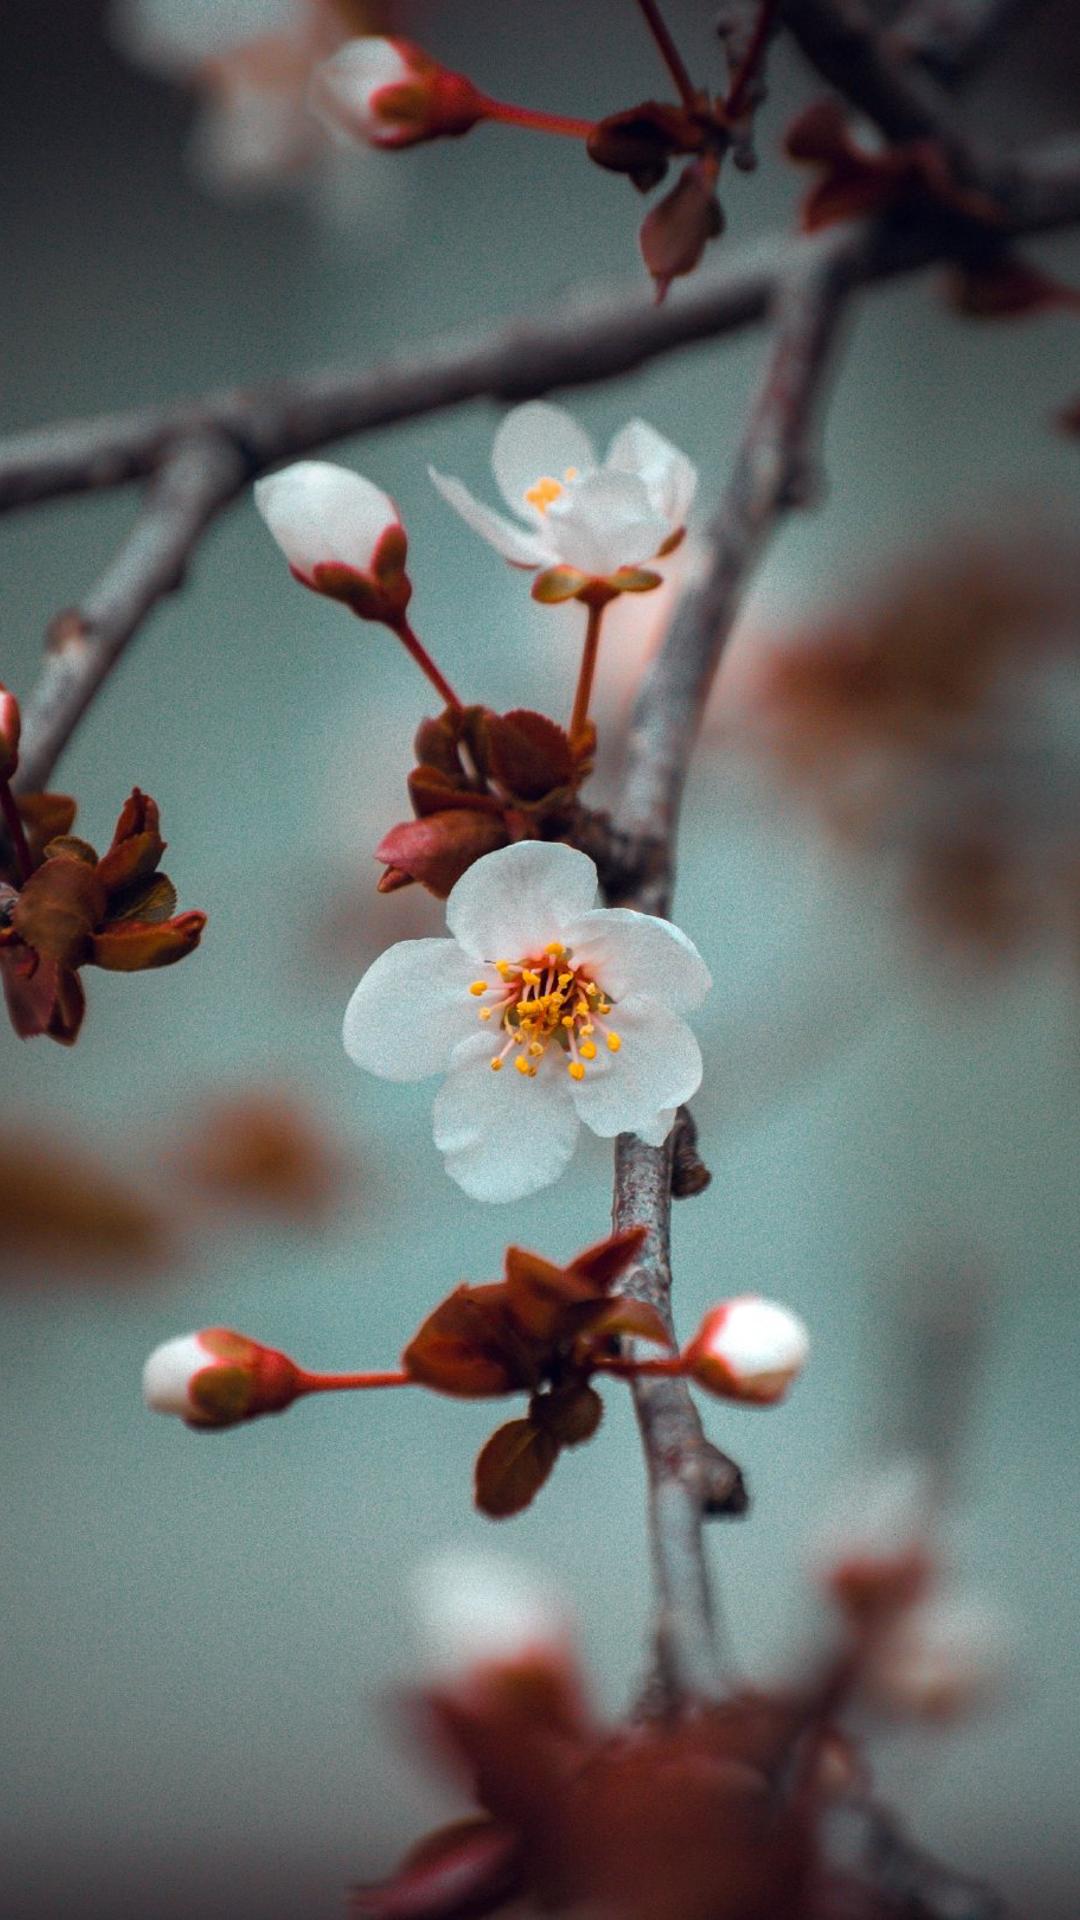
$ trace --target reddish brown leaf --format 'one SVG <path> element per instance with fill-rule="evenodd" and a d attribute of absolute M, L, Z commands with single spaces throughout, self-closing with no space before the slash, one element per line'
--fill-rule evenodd
<path fill-rule="evenodd" d="M 514 1420 L 497 1429 L 481 1451 L 475 1468 L 475 1497 L 478 1508 L 494 1520 L 510 1517 L 527 1507 L 551 1473 L 559 1452 L 559 1443 L 548 1430 L 526 1418 Z"/>
<path fill-rule="evenodd" d="M 704 163 L 695 160 L 685 167 L 676 185 L 647 215 L 640 231 L 639 242 L 643 259 L 656 285 L 658 299 L 662 299 L 673 279 L 691 273 L 698 264 L 707 244 L 723 231 L 724 216 L 715 192 L 715 172 Z"/>
<path fill-rule="evenodd" d="M 21 940 L 43 957 L 68 967 L 78 967 L 88 957 L 94 927 L 103 917 L 106 895 L 95 870 L 79 858 L 60 856 L 39 867 L 22 889 L 11 916 L 11 925 Z"/>
<path fill-rule="evenodd" d="M 603 1415 L 603 1402 L 594 1389 L 585 1384 L 577 1384 L 534 1396 L 529 1405 L 529 1415 L 537 1425 L 543 1426 L 562 1447 L 572 1447 L 588 1441 L 597 1431 Z"/>
<path fill-rule="evenodd" d="M 588 135 L 587 148 L 590 158 L 601 167 L 627 175 L 641 191 L 648 191 L 664 178 L 672 155 L 696 150 L 701 140 L 701 129 L 682 108 L 655 101 L 645 101 L 634 108 L 611 115 L 599 122 Z"/>
<path fill-rule="evenodd" d="M 377 860 L 419 882 L 438 898 L 446 899 L 458 879 L 476 860 L 508 843 L 509 835 L 502 819 L 487 813 L 457 807 L 416 820 L 401 822 L 389 831 L 374 852 Z"/>
<path fill-rule="evenodd" d="M 36 1280 L 45 1270 L 58 1269 L 68 1272 L 107 1268 L 110 1276 L 119 1269 L 158 1261 L 166 1239 L 161 1217 L 134 1188 L 117 1181 L 107 1165 L 93 1161 L 46 1138 L 0 1136 L 0 1204 L 6 1272 L 22 1262 L 28 1279 Z"/>
<path fill-rule="evenodd" d="M 309 1224 L 322 1222 L 339 1198 L 344 1166 L 340 1151 L 317 1120 L 290 1091 L 272 1087 L 254 1087 L 208 1103 L 178 1149 L 177 1164 L 184 1175 L 200 1187 L 230 1203 L 264 1210 Z"/>
<path fill-rule="evenodd" d="M 206 923 L 206 915 L 198 911 L 190 911 L 158 924 L 130 920 L 109 927 L 92 938 L 89 957 L 91 963 L 107 970 L 125 972 L 170 966 L 190 954 L 198 945 Z"/>
<path fill-rule="evenodd" d="M 439 812 L 460 810 L 484 812 L 498 816 L 502 815 L 502 805 L 496 796 L 486 792 L 474 791 L 455 783 L 437 768 L 421 765 L 411 772 L 408 779 L 408 788 L 414 811 L 420 819 Z"/>
<path fill-rule="evenodd" d="M 98 865 L 98 874 L 109 896 L 120 893 L 137 882 L 145 880 L 155 871 L 166 845 L 159 832 L 159 811 L 155 802 L 135 787 L 123 807 L 110 847 Z"/>
<path fill-rule="evenodd" d="M 985 262 L 956 269 L 947 280 L 949 302 L 956 311 L 968 318 L 1022 318 L 1056 309 L 1080 310 L 1080 292 L 1012 254 L 1004 254 Z"/>
<path fill-rule="evenodd" d="M 478 1287 L 460 1286 L 429 1315 L 403 1353 L 402 1364 L 415 1380 L 435 1390 L 458 1397 L 492 1397 L 518 1388 L 534 1386 L 539 1378 L 534 1358 L 524 1340 L 515 1333 L 504 1310 L 505 1289 L 498 1284 Z"/>
<path fill-rule="evenodd" d="M 589 1282 L 598 1293 L 608 1290 L 615 1280 L 631 1265 L 647 1238 L 648 1228 L 641 1226 L 634 1226 L 618 1231 L 575 1256 L 571 1266 L 573 1272 Z"/>
<path fill-rule="evenodd" d="M 553 790 L 568 785 L 574 777 L 575 763 L 568 737 L 562 728 L 542 714 L 526 710 L 515 710 L 501 716 L 489 714 L 485 721 L 492 773 L 514 797 L 527 801 L 538 801 Z"/>
<path fill-rule="evenodd" d="M 667 1328 L 657 1309 L 646 1302 L 626 1297 L 617 1297 L 607 1302 L 595 1319 L 590 1320 L 587 1331 L 590 1337 L 597 1339 L 618 1336 L 642 1338 L 667 1347 L 671 1344 Z"/>
<path fill-rule="evenodd" d="M 379 1885 L 353 1889 L 350 1898 L 350 1910 L 365 1920 L 478 1920 L 502 1906 L 516 1893 L 520 1876 L 515 1836 L 491 1820 L 476 1818 L 458 1821 L 430 1835 L 408 1854 L 393 1878 Z"/>
<path fill-rule="evenodd" d="M 16 946 L 0 948 L 0 963 L 8 1012 L 14 1031 L 22 1038 L 46 1036 L 64 1045 L 72 1045 L 77 1038 L 85 1012 L 85 997 L 77 974 L 52 960 L 40 959 L 29 950 Z"/>

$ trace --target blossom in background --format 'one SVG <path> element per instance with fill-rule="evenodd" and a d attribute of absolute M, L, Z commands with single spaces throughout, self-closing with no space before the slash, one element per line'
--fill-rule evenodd
<path fill-rule="evenodd" d="M 581 1121 L 603 1138 L 630 1130 L 654 1145 L 664 1141 L 679 1106 L 694 1095 L 702 1076 L 701 1051 L 680 1013 L 701 1004 L 711 976 L 692 942 L 670 923 L 628 909 L 596 909 L 597 872 L 591 859 L 565 844 L 523 841 L 476 860 L 457 883 L 446 902 L 450 939 L 415 940 L 391 947 L 368 969 L 351 998 L 344 1021 L 344 1046 L 356 1064 L 388 1080 L 409 1081 L 446 1073 L 434 1107 L 434 1135 L 449 1174 L 473 1198 L 506 1202 L 540 1190 L 558 1178 L 572 1157 Z"/>
<path fill-rule="evenodd" d="M 346 195 L 337 211 L 351 223 L 372 204 L 397 206 L 398 194 L 383 170 L 350 168 L 337 179 L 334 148 L 309 101 L 313 74 L 350 36 L 384 24 L 387 9 L 376 0 L 112 0 L 112 33 L 121 50 L 137 63 L 194 92 L 201 104 L 188 148 L 192 171 L 212 190 L 229 195 L 252 193 L 286 181 L 316 187 L 330 213 L 340 192 Z"/>
<path fill-rule="evenodd" d="M 429 469 L 434 484 L 452 507 L 512 565 L 545 572 L 533 590 L 540 598 L 569 599 L 597 580 L 610 581 L 615 590 L 660 584 L 659 575 L 631 579 L 647 564 L 673 550 L 682 537 L 696 490 L 697 472 L 692 462 L 644 421 L 634 419 L 616 435 L 601 466 L 587 434 L 566 410 L 532 401 L 510 411 L 497 431 L 492 452 L 492 468 L 501 494 L 518 519 L 517 524 L 476 500 L 460 480 Z"/>

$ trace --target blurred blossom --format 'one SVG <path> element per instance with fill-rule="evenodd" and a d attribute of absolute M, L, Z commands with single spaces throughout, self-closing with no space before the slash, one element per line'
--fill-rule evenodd
<path fill-rule="evenodd" d="M 571 1638 L 571 1615 L 567 1604 L 549 1583 L 515 1560 L 496 1554 L 451 1548 L 432 1556 L 418 1567 L 413 1578 L 413 1599 L 421 1664 L 429 1680 L 443 1684 L 465 1679 L 474 1669 L 548 1656 L 561 1659 L 568 1654 Z"/>
<path fill-rule="evenodd" d="M 1010 1662 L 1010 1638 L 1004 1617 L 978 1596 L 945 1593 L 931 1595 L 903 1613 L 884 1636 L 868 1664 L 864 1686 L 874 1706 L 897 1717 L 949 1721 L 965 1715 L 995 1701 L 1007 1679 Z"/>
<path fill-rule="evenodd" d="M 355 154 L 340 155 L 310 106 L 311 80 L 317 66 L 352 36 L 386 25 L 389 8 L 382 0 L 113 0 L 111 18 L 114 40 L 131 59 L 194 93 L 200 105 L 188 149 L 193 174 L 212 191 L 231 197 L 254 194 L 283 183 L 300 186 L 320 214 L 341 226 L 370 225 L 372 207 L 387 221 L 399 204 L 400 184 Z"/>
<path fill-rule="evenodd" d="M 1073 721 L 1080 710 L 1080 631 L 1077 554 L 1029 541 L 1003 549 L 969 543 L 922 556 L 861 601 L 787 640 L 760 647 L 728 689 L 728 727 L 821 811 L 841 847 L 891 865 L 907 903 L 939 947 L 943 937 L 967 952 L 993 956 L 1053 938 L 1076 947 L 1080 916 L 1080 764 Z"/>
<path fill-rule="evenodd" d="M 292 1091 L 272 1086 L 257 1086 L 208 1099 L 195 1122 L 181 1135 L 172 1157 L 181 1175 L 220 1200 L 310 1225 L 321 1223 L 341 1199 L 345 1170 L 344 1156 L 317 1116 Z"/>
<path fill-rule="evenodd" d="M 149 1268 L 159 1267 L 168 1249 L 167 1219 L 126 1175 L 116 1176 L 106 1162 L 73 1150 L 53 1137 L 24 1134 L 0 1136 L 0 1219 L 3 1223 L 3 1282 L 31 1285 L 57 1272 L 74 1278 L 86 1274 L 96 1279 L 136 1279 Z"/>

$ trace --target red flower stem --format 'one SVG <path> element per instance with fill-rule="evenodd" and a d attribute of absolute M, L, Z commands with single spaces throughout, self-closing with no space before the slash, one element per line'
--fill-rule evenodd
<path fill-rule="evenodd" d="M 698 104 L 698 95 L 671 33 L 661 13 L 656 0 L 637 0 L 663 60 L 686 106 L 693 107 Z"/>
<path fill-rule="evenodd" d="M 12 844 L 21 883 L 25 884 L 32 875 L 34 867 L 20 811 L 7 780 L 3 778 L 0 782 L 0 808 Z"/>
<path fill-rule="evenodd" d="M 623 1378 L 658 1377 L 681 1377 L 686 1370 L 682 1355 L 677 1354 L 668 1358 L 637 1361 L 626 1358 L 598 1358 L 591 1363 L 595 1369 Z"/>
<path fill-rule="evenodd" d="M 724 103 L 724 115 L 732 120 L 738 119 L 745 108 L 745 97 L 757 73 L 770 36 L 779 0 L 763 0 L 761 7 L 743 62 L 733 80 Z"/>
<path fill-rule="evenodd" d="M 397 622 L 391 623 L 391 629 L 401 641 L 424 675 L 435 688 L 446 706 L 458 711 L 463 710 L 463 704 L 434 662 L 407 620 L 403 613 Z"/>
<path fill-rule="evenodd" d="M 301 1391 L 305 1393 L 358 1390 L 404 1386 L 415 1384 L 410 1374 L 399 1371 L 342 1373 L 312 1373 L 305 1371 L 301 1374 Z"/>
<path fill-rule="evenodd" d="M 485 113 L 489 119 L 531 130 L 585 140 L 595 130 L 595 122 L 523 107 L 484 96 Z"/>
<path fill-rule="evenodd" d="M 591 605 L 588 609 L 588 621 L 569 728 L 570 745 L 575 745 L 583 736 L 588 720 L 588 713 L 598 655 L 604 606 Z"/>

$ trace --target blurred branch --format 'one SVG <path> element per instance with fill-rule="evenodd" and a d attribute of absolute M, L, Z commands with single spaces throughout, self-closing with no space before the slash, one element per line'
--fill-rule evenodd
<path fill-rule="evenodd" d="M 615 818 L 623 849 L 637 841 L 640 851 L 636 881 L 628 867 L 613 897 L 640 910 L 666 915 L 673 891 L 675 840 L 683 785 L 704 704 L 743 592 L 766 540 L 786 510 L 808 500 L 813 414 L 824 384 L 848 295 L 856 282 L 868 234 L 861 228 L 836 229 L 810 262 L 799 256 L 776 297 L 774 331 L 760 385 L 721 504 L 707 531 L 712 566 L 702 587 L 683 602 L 639 697 L 628 752 L 627 772 Z M 648 1695 L 650 1710 L 674 1710 L 688 1699 L 714 1697 L 721 1685 L 714 1639 L 712 1602 L 702 1534 L 709 1512 L 739 1510 L 716 1502 L 716 1463 L 684 1380 L 636 1380 L 633 1391 L 648 1469 L 651 1543 L 657 1599 L 656 1670 Z M 671 1298 L 670 1223 L 673 1165 L 680 1137 L 675 1129 L 662 1146 L 652 1147 L 626 1133 L 616 1143 L 614 1219 L 617 1228 L 645 1224 L 650 1233 L 624 1289 L 659 1309 L 674 1340 Z"/>
<path fill-rule="evenodd" d="M 914 58 L 944 85 L 958 89 L 995 48 L 1029 0 L 910 0 L 892 25 L 889 36 L 905 55 Z"/>
<path fill-rule="evenodd" d="M 225 436 L 204 434 L 174 443 L 147 488 L 143 505 L 124 544 L 80 606 L 57 616 L 50 628 L 44 667 L 24 708 L 20 762 L 16 784 L 24 792 L 43 788 L 56 761 L 94 695 L 158 600 L 182 586 L 190 558 L 213 517 L 242 484 L 246 467 L 236 447 Z"/>
<path fill-rule="evenodd" d="M 302 457 L 346 437 L 481 398 L 511 402 L 620 375 L 657 356 L 762 320 L 780 285 L 827 270 L 835 252 L 833 234 L 804 236 L 780 236 L 735 257 L 723 275 L 698 280 L 661 308 L 644 293 L 569 298 L 558 317 L 543 326 L 517 324 L 488 335 L 459 337 L 373 369 L 319 374 L 262 387 L 227 391 L 193 402 L 41 428 L 0 442 L 0 512 L 69 494 L 142 479 L 152 481 L 131 537 L 76 616 L 55 623 L 41 682 L 25 705 L 21 786 L 42 786 L 97 689 L 157 600 L 177 586 L 206 526 L 253 478 L 281 461 Z M 1080 142 L 1028 151 L 996 185 L 1003 215 L 989 240 L 986 229 L 930 209 L 886 219 L 853 255 L 852 283 L 867 284 L 914 271 L 962 252 L 1080 221 Z M 800 19 L 829 11 L 825 0 L 805 0 Z"/>

